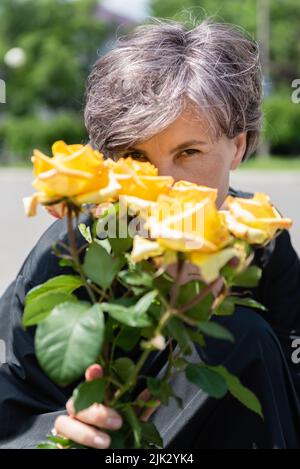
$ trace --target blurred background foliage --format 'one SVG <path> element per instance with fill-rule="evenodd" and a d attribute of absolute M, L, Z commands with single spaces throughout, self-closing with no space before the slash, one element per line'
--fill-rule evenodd
<path fill-rule="evenodd" d="M 93 0 L 75 1 L 51 0 L 0 0 L 0 76 L 6 82 L 6 103 L 1 105 L 0 136 L 2 161 L 15 162 L 29 157 L 33 148 L 37 147 L 49 152 L 49 147 L 55 139 L 64 139 L 69 142 L 82 142 L 87 138 L 82 117 L 84 87 L 90 65 L 96 60 L 98 49 L 108 36 L 112 25 L 102 22 L 93 14 L 97 1 Z M 22 48 L 26 58 L 24 64 L 15 66 L 5 63 L 5 54 L 13 47 Z"/>
<path fill-rule="evenodd" d="M 49 153 L 50 144 L 57 139 L 63 139 L 69 142 L 86 142 L 88 138 L 83 125 L 84 87 L 91 66 L 98 56 L 106 51 L 108 43 L 116 37 L 118 28 L 122 25 L 122 34 L 136 25 L 138 21 L 128 21 L 121 15 L 117 16 L 101 15 L 98 10 L 103 2 L 96 0 L 0 0 L 0 78 L 6 82 L 6 104 L 0 104 L 0 164 L 15 164 L 29 161 L 32 149 L 37 147 Z M 272 154 L 287 157 L 300 157 L 300 104 L 292 103 L 292 81 L 300 77 L 300 38 L 299 34 L 300 0 L 269 0 L 270 38 L 270 69 L 263 108 L 265 117 L 264 134 Z M 201 20 L 207 16 L 214 16 L 216 20 L 237 24 L 256 37 L 260 8 L 260 0 L 171 0 L 149 0 L 151 15 L 166 18 Z M 14 58 L 10 50 L 17 47 L 19 51 Z"/>

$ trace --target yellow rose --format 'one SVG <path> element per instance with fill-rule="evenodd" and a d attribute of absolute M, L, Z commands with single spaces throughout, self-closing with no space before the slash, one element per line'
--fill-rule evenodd
<path fill-rule="evenodd" d="M 225 225 L 222 217 L 219 213 L 215 204 L 216 196 L 216 190 L 204 187 L 181 182 L 174 185 L 167 194 L 160 195 L 156 201 L 145 207 L 136 199 L 132 200 L 132 208 L 136 207 L 141 210 L 144 216 L 147 208 L 149 212 L 143 227 L 149 231 L 150 239 L 146 239 L 140 236 L 134 237 L 133 249 L 130 257 L 135 263 L 152 257 L 156 258 L 160 256 L 162 264 L 166 265 L 175 261 L 173 253 L 179 251 L 185 253 L 186 259 L 197 266 L 204 281 L 209 282 L 218 277 L 220 269 L 233 257 L 240 257 L 238 250 L 228 245 L 234 240 Z M 186 189 L 188 186 L 190 191 Z"/>
<path fill-rule="evenodd" d="M 137 262 L 149 258 L 160 259 L 160 264 L 167 265 L 176 262 L 175 253 L 179 251 L 184 253 L 187 261 L 198 267 L 200 278 L 206 283 L 214 282 L 219 276 L 221 269 L 233 258 L 240 260 L 236 270 L 242 270 L 247 258 L 245 243 L 241 241 L 235 242 L 226 225 L 222 214 L 217 208 L 215 203 L 217 195 L 217 190 L 182 181 L 173 185 L 166 195 L 160 195 L 156 202 L 145 204 L 135 198 L 126 200 L 131 208 L 144 214 L 148 211 L 144 228 L 149 230 L 150 239 L 146 239 L 139 236 L 134 237 L 133 249 L 131 255 L 133 262 Z"/>
<path fill-rule="evenodd" d="M 133 247 L 130 258 L 134 262 L 139 262 L 143 260 L 161 255 L 164 253 L 164 249 L 160 246 L 158 242 L 147 239 L 137 235 L 134 238 L 133 243 Z"/>
<path fill-rule="evenodd" d="M 282 218 L 278 211 L 270 202 L 270 197 L 263 193 L 256 192 L 253 197 L 248 199 L 229 196 L 225 200 L 227 210 L 221 211 L 224 221 L 227 225 L 229 230 L 238 238 L 246 240 L 249 244 L 262 244 L 271 240 L 277 231 L 290 228 L 292 224 L 292 220 L 288 218 Z"/>
<path fill-rule="evenodd" d="M 200 190 L 197 195 L 186 193 L 172 197 L 169 195 L 163 195 L 159 196 L 154 207 L 151 205 L 151 215 L 146 221 L 145 228 L 149 230 L 151 237 L 156 239 L 159 244 L 165 248 L 183 252 L 188 252 L 194 250 L 199 250 L 203 252 L 213 252 L 218 250 L 225 246 L 230 242 L 232 238 L 221 217 L 215 204 L 213 193 L 207 193 L 205 189 L 202 194 Z M 175 194 L 171 190 L 170 194 Z"/>
<path fill-rule="evenodd" d="M 188 198 L 194 200 L 194 201 L 201 200 L 205 197 L 209 197 L 215 202 L 217 198 L 217 189 L 211 188 L 206 186 L 198 185 L 197 184 L 182 180 L 180 180 L 173 184 L 173 185 L 168 192 L 168 195 L 172 197 Z"/>
<path fill-rule="evenodd" d="M 246 253 L 245 246 L 235 243 L 233 246 L 227 247 L 216 252 L 211 253 L 207 253 L 198 251 L 190 252 L 187 256 L 188 260 L 199 268 L 199 272 L 202 279 L 207 283 L 213 282 L 219 277 L 220 271 L 231 259 L 235 258 L 239 259 L 239 264 L 237 267 L 237 271 L 241 271 L 246 262 Z"/>
<path fill-rule="evenodd" d="M 158 197 L 161 203 L 157 205 L 156 201 L 151 200 L 129 195 L 120 195 L 120 203 L 128 208 L 131 214 L 138 214 L 147 220 L 151 215 L 151 211 L 162 212 L 162 206 L 165 208 L 164 202 L 169 203 L 170 208 L 166 207 L 165 213 L 161 213 L 162 219 L 175 210 L 179 213 L 183 213 L 185 204 L 191 206 L 207 197 L 211 198 L 214 203 L 217 197 L 217 190 L 205 186 L 201 186 L 187 181 L 179 181 L 168 187 L 166 193 L 164 193 L 167 197 L 163 198 L 161 193 Z"/>
<path fill-rule="evenodd" d="M 153 201 L 155 201 L 159 194 L 166 193 L 173 182 L 173 178 L 170 176 L 158 176 L 158 169 L 149 162 L 139 162 L 129 157 L 125 158 L 121 158 L 116 161 L 109 159 L 107 161 L 108 167 L 111 168 L 121 188 L 118 192 L 121 195 L 131 196 Z"/>
<path fill-rule="evenodd" d="M 24 199 L 25 210 L 28 216 L 33 216 L 36 212 L 37 203 L 48 204 L 54 204 L 64 199 L 70 199 L 74 204 L 79 206 L 85 203 L 99 203 L 111 196 L 115 194 L 120 187 L 114 177 L 114 175 L 105 164 L 102 154 L 95 150 L 89 145 L 68 145 L 62 141 L 56 141 L 52 147 L 52 157 L 48 157 L 38 150 L 34 150 L 32 158 L 35 178 L 32 185 L 38 192 L 31 197 Z"/>
<path fill-rule="evenodd" d="M 214 252 L 191 251 L 185 253 L 186 259 L 189 262 L 193 264 L 198 268 L 199 276 L 206 284 L 214 281 L 220 276 L 220 271 L 231 259 L 236 258 L 240 261 L 237 270 L 238 271 L 242 270 L 245 265 L 246 259 L 246 253 L 242 246 L 233 245 Z M 175 251 L 165 250 L 159 242 L 146 239 L 139 236 L 135 236 L 133 244 L 133 249 L 131 253 L 131 258 L 133 262 L 139 262 L 153 257 L 154 258 L 161 259 L 159 265 L 167 265 L 176 263 L 176 255 Z"/>

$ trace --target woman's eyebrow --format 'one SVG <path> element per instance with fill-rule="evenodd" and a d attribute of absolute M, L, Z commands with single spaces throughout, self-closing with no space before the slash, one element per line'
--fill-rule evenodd
<path fill-rule="evenodd" d="M 180 144 L 177 146 L 172 150 L 171 149 L 171 154 L 188 146 L 192 145 L 201 144 L 205 144 L 206 142 L 198 140 L 191 140 Z"/>
<path fill-rule="evenodd" d="M 174 148 L 171 150 L 171 154 L 175 153 L 175 152 L 184 148 L 191 145 L 200 144 L 205 144 L 208 142 L 197 140 L 191 140 L 182 143 L 178 145 Z M 129 147 L 131 148 L 127 148 L 126 151 L 136 151 L 144 154 L 148 154 L 145 151 L 134 147 Z"/>

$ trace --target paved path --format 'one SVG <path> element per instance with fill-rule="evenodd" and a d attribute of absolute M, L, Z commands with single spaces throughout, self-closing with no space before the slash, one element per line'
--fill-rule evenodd
<path fill-rule="evenodd" d="M 0 169 L 0 203 L 2 224 L 0 234 L 0 295 L 15 276 L 22 263 L 26 256 L 37 240 L 46 228 L 53 220 L 42 208 L 39 208 L 37 217 L 26 218 L 23 207 L 22 197 L 31 195 L 35 190 L 31 187 L 32 175 L 31 170 L 15 169 Z"/>
<path fill-rule="evenodd" d="M 27 254 L 46 228 L 54 220 L 40 207 L 36 217 L 27 219 L 23 210 L 22 197 L 30 195 L 33 191 L 31 187 L 32 174 L 30 170 L 16 169 L 0 169 L 0 203 L 2 224 L 0 234 L 0 295 L 15 276 Z M 270 195 L 271 199 L 283 215 L 293 218 L 294 224 L 292 231 L 292 238 L 295 247 L 300 254 L 300 172 L 259 172 L 242 170 L 232 174 L 231 184 L 234 188 L 255 191 L 264 191 Z"/>

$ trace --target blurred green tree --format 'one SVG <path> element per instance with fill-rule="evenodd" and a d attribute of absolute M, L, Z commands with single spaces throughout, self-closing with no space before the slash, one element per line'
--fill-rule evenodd
<path fill-rule="evenodd" d="M 2 153 L 15 158 L 29 158 L 32 149 L 31 145 L 42 145 L 43 151 L 49 151 L 48 143 L 55 139 L 64 138 L 85 140 L 86 136 L 82 116 L 84 88 L 90 65 L 96 60 L 98 50 L 111 31 L 111 25 L 100 22 L 94 13 L 98 0 L 0 0 L 0 77 L 6 81 L 6 104 L 0 107 L 0 133 Z M 16 47 L 21 48 L 25 55 L 25 62 L 17 67 L 12 67 L 7 59 L 7 52 Z M 62 127 L 58 128 L 54 121 L 57 117 Z M 32 141 L 38 134 L 39 138 L 36 144 Z M 57 133 L 52 136 L 51 129 Z"/>

